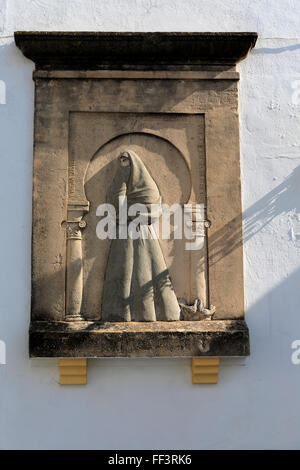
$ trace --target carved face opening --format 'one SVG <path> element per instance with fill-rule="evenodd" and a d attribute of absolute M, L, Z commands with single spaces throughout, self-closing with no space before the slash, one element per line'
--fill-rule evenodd
<path fill-rule="evenodd" d="M 120 166 L 125 167 L 130 167 L 131 165 L 130 157 L 129 156 L 128 152 L 124 151 L 125 152 L 121 152 L 121 154 L 119 156 Z"/>

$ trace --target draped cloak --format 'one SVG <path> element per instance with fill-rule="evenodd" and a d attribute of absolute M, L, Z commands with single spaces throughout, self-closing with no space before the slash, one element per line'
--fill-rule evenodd
<path fill-rule="evenodd" d="M 157 186 L 144 164 L 132 150 L 124 152 L 130 161 L 130 166 L 119 168 L 109 192 L 107 199 L 118 210 L 120 196 L 127 196 L 128 210 L 132 204 L 141 203 L 147 207 L 147 214 L 137 228 L 142 233 L 136 240 L 129 237 L 125 239 L 118 238 L 118 229 L 116 239 L 112 240 L 109 254 L 104 283 L 102 305 L 102 321 L 174 321 L 180 319 L 180 309 L 170 278 L 161 248 L 154 229 L 150 223 L 151 203 L 160 208 L 161 197 Z M 131 220 L 126 220 L 126 225 Z"/>

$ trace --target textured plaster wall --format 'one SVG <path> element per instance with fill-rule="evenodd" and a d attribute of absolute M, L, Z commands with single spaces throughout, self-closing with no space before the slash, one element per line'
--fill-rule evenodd
<path fill-rule="evenodd" d="M 299 403 L 300 367 L 291 363 L 291 342 L 300 338 L 300 110 L 300 2 L 295 0 L 65 0 L 0 0 L 0 193 L 2 222 L 0 236 L 0 339 L 7 343 L 7 365 L 0 365 L 0 448 L 194 448 L 199 449 L 230 448 L 300 448 L 300 408 Z M 260 38 L 254 51 L 239 67 L 242 77 L 240 84 L 240 102 L 242 181 L 244 217 L 246 314 L 251 333 L 252 354 L 248 360 L 222 360 L 219 386 L 191 386 L 190 360 L 90 360 L 87 387 L 59 387 L 56 360 L 29 360 L 27 350 L 30 295 L 31 168 L 32 161 L 33 101 L 32 63 L 24 58 L 13 42 L 13 30 L 198 31 L 257 31 Z"/>

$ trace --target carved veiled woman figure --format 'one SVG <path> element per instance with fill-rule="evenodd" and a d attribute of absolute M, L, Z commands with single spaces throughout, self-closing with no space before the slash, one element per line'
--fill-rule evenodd
<path fill-rule="evenodd" d="M 128 211 L 133 204 L 143 204 L 147 211 L 139 215 L 139 223 L 136 227 L 137 239 L 130 236 L 124 239 L 120 238 L 117 231 L 117 238 L 112 241 L 110 249 L 104 283 L 102 307 L 102 321 L 174 321 L 180 319 L 180 309 L 170 278 L 161 248 L 151 221 L 160 214 L 161 197 L 157 186 L 144 164 L 132 150 L 121 153 L 119 159 L 120 165 L 108 195 L 108 202 L 114 205 L 117 211 L 118 224 L 122 223 L 118 212 L 119 204 L 119 197 L 127 196 Z M 131 219 L 126 217 L 125 221 L 126 229 Z M 151 205 L 155 205 L 156 209 L 154 214 Z"/>

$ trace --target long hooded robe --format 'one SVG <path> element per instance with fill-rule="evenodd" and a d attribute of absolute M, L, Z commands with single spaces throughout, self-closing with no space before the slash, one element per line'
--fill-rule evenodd
<path fill-rule="evenodd" d="M 112 240 L 108 260 L 104 283 L 102 306 L 102 321 L 174 321 L 180 319 L 180 309 L 170 278 L 160 245 L 153 227 L 150 223 L 151 203 L 160 208 L 161 197 L 157 186 L 144 164 L 132 150 L 121 153 L 129 159 L 131 165 L 127 167 L 120 166 L 108 194 L 108 201 L 118 209 L 120 196 L 127 196 L 128 210 L 132 204 L 141 203 L 147 207 L 147 213 L 137 230 L 141 230 L 139 239 L 133 239 L 129 236 L 125 239 L 118 238 L 118 229 L 116 239 Z M 126 219 L 126 225 L 131 221 Z"/>

